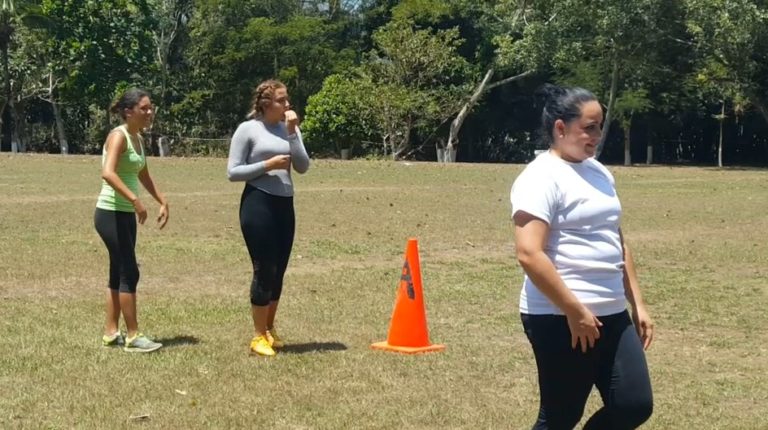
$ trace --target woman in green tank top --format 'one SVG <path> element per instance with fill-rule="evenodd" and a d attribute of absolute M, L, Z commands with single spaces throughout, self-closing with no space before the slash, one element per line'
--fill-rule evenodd
<path fill-rule="evenodd" d="M 147 210 L 139 198 L 139 182 L 149 192 L 160 205 L 157 221 L 161 230 L 167 222 L 169 214 L 167 200 L 157 189 L 149 173 L 140 132 L 151 123 L 153 112 L 148 92 L 138 89 L 130 89 L 124 93 L 111 109 L 112 114 L 119 114 L 123 120 L 123 124 L 111 131 L 104 145 L 102 157 L 102 187 L 98 198 L 94 220 L 96 229 L 107 247 L 110 262 L 108 291 L 106 301 L 106 318 L 104 335 L 102 339 L 103 347 L 120 346 L 127 352 L 150 352 L 161 348 L 162 344 L 154 342 L 139 332 L 138 328 L 136 306 L 136 287 L 140 276 L 135 254 L 137 228 L 136 222 L 143 225 L 147 217 Z M 119 320 L 121 313 L 125 322 L 127 332 L 125 338 L 119 329 Z"/>

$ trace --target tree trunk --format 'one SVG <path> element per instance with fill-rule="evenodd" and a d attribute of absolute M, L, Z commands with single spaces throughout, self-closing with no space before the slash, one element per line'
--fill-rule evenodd
<path fill-rule="evenodd" d="M 649 165 L 653 163 L 653 147 L 651 143 L 649 142 L 647 145 L 647 151 L 646 160 L 646 164 Z"/>
<path fill-rule="evenodd" d="M 458 138 L 459 132 L 466 118 L 483 93 L 502 85 L 519 80 L 533 73 L 533 71 L 527 71 L 518 75 L 503 79 L 489 85 L 488 82 L 493 75 L 494 69 L 490 68 L 486 73 L 483 79 L 473 93 L 469 100 L 465 104 L 452 122 L 450 128 L 448 141 L 446 147 L 446 155 L 444 158 L 445 162 L 454 162 L 456 157 L 457 149 L 459 143 Z"/>
<path fill-rule="evenodd" d="M 440 163 L 444 162 L 445 155 L 446 149 L 446 145 L 442 138 L 438 138 L 435 143 L 436 153 L 436 158 L 438 163 Z"/>
<path fill-rule="evenodd" d="M 0 61 L 2 61 L 4 85 L 4 94 L 5 100 L 3 112 L 10 107 L 11 113 L 14 108 L 13 104 L 10 78 L 8 44 L 8 41 L 4 41 L 0 47 Z M 13 117 L 12 113 L 11 115 L 3 115 L 3 120 L 0 124 L 2 128 L 0 135 L 1 137 L 10 136 L 13 142 L 14 130 Z M 13 148 L 5 148 L 9 150 Z M 1 142 L 0 147 L 2 147 Z"/>
<path fill-rule="evenodd" d="M 624 147 L 624 166 L 631 166 L 632 163 L 631 158 L 631 127 L 632 119 L 630 113 L 630 116 L 626 123 L 626 127 L 624 131 L 625 136 Z"/>
<path fill-rule="evenodd" d="M 595 158 L 598 159 L 603 151 L 606 140 L 609 134 L 615 102 L 618 82 L 619 70 L 618 60 L 614 56 L 613 65 L 613 69 L 611 79 L 611 83 L 609 95 L 609 99 L 604 124 L 602 135 L 596 151 Z"/>
<path fill-rule="evenodd" d="M 452 122 L 450 127 L 448 140 L 443 158 L 444 162 L 451 162 L 450 157 L 445 156 L 458 146 L 458 134 L 464 121 L 470 112 L 472 107 L 476 104 L 483 92 L 494 71 L 491 67 L 486 73 L 483 79 L 470 98 L 464 105 L 456 117 Z"/>
<path fill-rule="evenodd" d="M 23 118 L 23 113 L 21 116 L 19 110 L 23 110 L 23 106 L 15 103 L 11 105 L 12 111 L 11 109 L 12 122 L 15 126 L 13 132 L 11 141 L 12 149 L 13 153 L 25 152 L 25 146 L 24 142 L 25 138 L 21 119 L 19 118 Z"/>
<path fill-rule="evenodd" d="M 10 112 L 9 118 L 10 118 L 9 124 L 11 127 L 11 149 L 13 153 L 17 153 L 21 151 L 21 145 L 18 130 L 18 120 L 15 103 L 12 100 L 9 104 Z"/>
<path fill-rule="evenodd" d="M 720 132 L 718 148 L 718 167 L 722 168 L 723 166 L 722 158 L 723 142 L 723 129 L 725 117 L 725 101 L 723 101 L 721 109 L 720 120 Z"/>
<path fill-rule="evenodd" d="M 59 106 L 55 98 L 54 92 L 53 73 L 49 73 L 49 78 L 48 101 L 50 102 L 54 116 L 58 142 L 61 154 L 69 154 L 69 148 L 64 127 L 64 123 Z"/>
<path fill-rule="evenodd" d="M 410 135 L 412 127 L 413 122 L 413 118 L 408 118 L 403 130 L 401 139 L 397 139 L 393 140 L 392 149 L 392 157 L 395 161 L 401 158 L 402 155 L 409 149 L 410 145 Z"/>
<path fill-rule="evenodd" d="M 165 136 L 161 136 L 158 140 L 158 146 L 159 156 L 162 157 L 166 157 L 170 155 L 170 148 L 168 142 L 168 138 Z"/>
<path fill-rule="evenodd" d="M 274 76 L 276 77 L 279 76 L 278 56 L 277 52 L 275 52 L 273 59 Z"/>
<path fill-rule="evenodd" d="M 53 99 L 53 95 L 51 95 L 51 103 L 55 119 L 56 128 L 61 154 L 69 154 L 69 148 L 64 126 L 63 120 L 60 109 L 57 102 Z"/>

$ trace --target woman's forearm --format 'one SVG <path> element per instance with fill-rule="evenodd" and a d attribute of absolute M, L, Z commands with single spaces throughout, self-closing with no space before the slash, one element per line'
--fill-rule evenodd
<path fill-rule="evenodd" d="M 143 171 L 139 174 L 139 178 L 142 184 L 147 191 L 159 204 L 163 205 L 168 204 L 163 194 L 158 191 L 150 175 L 146 170 L 141 170 Z"/>
<path fill-rule="evenodd" d="M 626 244 L 623 244 L 624 263 L 623 278 L 623 282 L 626 298 L 632 307 L 644 306 L 644 303 L 640 289 L 636 271 L 632 254 L 629 248 Z"/>

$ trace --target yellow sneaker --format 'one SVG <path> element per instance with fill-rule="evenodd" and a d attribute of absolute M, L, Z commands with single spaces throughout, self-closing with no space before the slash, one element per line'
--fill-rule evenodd
<path fill-rule="evenodd" d="M 265 335 L 261 335 L 253 338 L 250 344 L 250 350 L 251 354 L 255 354 L 263 356 L 272 356 L 276 355 L 276 354 L 269 341 Z"/>
<path fill-rule="evenodd" d="M 285 342 L 279 337 L 274 327 L 266 331 L 266 337 L 273 349 L 277 349 L 285 347 Z"/>

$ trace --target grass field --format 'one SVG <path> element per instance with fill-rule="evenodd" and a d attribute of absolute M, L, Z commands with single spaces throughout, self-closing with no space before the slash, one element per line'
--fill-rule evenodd
<path fill-rule="evenodd" d="M 84 156 L 0 155 L 0 428 L 73 428 L 476 429 L 526 429 L 534 422 L 538 400 L 534 360 L 520 324 L 516 304 L 523 275 L 515 260 L 508 199 L 509 187 L 522 166 L 316 161 L 305 176 L 296 175 L 297 235 L 277 323 L 291 346 L 272 360 L 249 357 L 246 350 L 251 334 L 248 295 L 250 267 L 236 216 L 242 184 L 227 183 L 224 159 L 151 159 L 149 168 L 170 202 L 171 220 L 164 232 L 149 224 L 140 228 L 138 252 L 142 273 L 139 289 L 139 318 L 143 331 L 168 345 L 160 353 L 138 356 L 100 348 L 107 264 L 106 252 L 93 227 L 93 210 L 99 187 L 99 158 Z M 655 413 L 644 429 L 768 429 L 768 241 L 768 171 L 654 167 L 612 168 L 625 211 L 623 229 L 637 259 L 642 287 L 657 327 L 657 337 L 648 355 L 654 387 Z M 442 354 L 403 356 L 369 350 L 369 343 L 385 339 L 406 238 L 418 236 L 431 341 L 448 345 Z M 588 413 L 600 406 L 596 394 L 589 400 Z"/>

